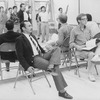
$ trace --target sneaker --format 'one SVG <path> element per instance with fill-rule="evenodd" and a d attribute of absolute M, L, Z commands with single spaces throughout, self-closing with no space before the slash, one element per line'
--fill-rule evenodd
<path fill-rule="evenodd" d="M 60 92 L 57 94 L 61 97 L 68 99 L 73 99 L 73 97 L 66 92 L 62 93 Z"/>
<path fill-rule="evenodd" d="M 89 75 L 88 77 L 91 82 L 95 82 L 96 80 L 94 76 L 90 74 Z"/>

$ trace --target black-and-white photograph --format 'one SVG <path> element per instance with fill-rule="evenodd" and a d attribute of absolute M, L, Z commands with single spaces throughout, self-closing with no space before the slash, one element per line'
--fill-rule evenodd
<path fill-rule="evenodd" d="M 0 100 L 100 100 L 100 10 L 99 12 L 100 6 L 100 0 L 0 0 Z"/>

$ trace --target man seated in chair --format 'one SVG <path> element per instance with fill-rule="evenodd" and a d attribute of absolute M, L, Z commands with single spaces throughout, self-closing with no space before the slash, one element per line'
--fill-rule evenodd
<path fill-rule="evenodd" d="M 62 51 L 67 53 L 69 59 L 70 55 L 69 54 L 69 43 L 70 33 L 73 27 L 72 26 L 67 24 L 67 20 L 68 18 L 66 14 L 61 14 L 58 19 L 58 20 L 61 25 L 61 27 L 58 31 L 58 38 L 57 42 L 56 42 L 59 47 L 60 47 Z"/>
<path fill-rule="evenodd" d="M 15 43 L 16 38 L 21 35 L 20 34 L 20 33 L 15 32 L 13 31 L 14 25 L 13 21 L 9 20 L 6 22 L 6 27 L 8 31 L 7 32 L 0 35 L 0 45 L 3 43 L 9 42 L 7 43 L 13 43 L 11 42 Z M 13 60 L 13 62 L 15 58 L 12 58 L 17 56 L 13 53 L 12 54 L 10 53 L 11 54 L 3 52 L 1 54 L 1 58 L 4 58 L 2 59 L 11 61 Z M 10 65 L 9 61 L 7 64 L 6 62 L 6 70 L 9 71 L 9 63 Z"/>
<path fill-rule="evenodd" d="M 18 58 L 18 59 L 20 63 L 24 69 L 25 71 L 29 71 L 30 73 L 34 73 L 34 68 L 42 69 L 43 70 L 47 71 L 49 69 L 52 73 L 52 68 L 53 70 L 56 74 L 52 74 L 56 87 L 59 93 L 57 94 L 61 97 L 68 99 L 72 99 L 72 96 L 71 96 L 66 92 L 64 88 L 68 85 L 67 84 L 62 75 L 59 69 L 60 61 L 60 49 L 58 48 L 56 48 L 48 52 L 45 52 L 42 47 L 41 47 L 36 39 L 36 38 L 32 32 L 32 26 L 30 22 L 29 21 L 25 21 L 21 23 L 20 27 L 23 34 L 19 37 L 17 38 L 16 43 L 16 50 Z"/>
<path fill-rule="evenodd" d="M 85 47 L 86 40 L 87 41 L 91 39 L 91 34 L 90 30 L 86 27 L 87 19 L 87 18 L 86 14 L 82 14 L 84 13 L 80 14 L 79 14 L 76 19 L 78 23 L 78 27 L 77 25 L 71 32 L 70 39 L 70 45 L 71 47 L 75 47 L 76 49 L 76 56 L 80 58 L 81 59 L 87 58 L 88 60 L 88 77 L 90 81 L 94 82 L 95 81 L 95 77 L 93 75 L 93 70 L 92 70 L 94 67 L 94 65 L 91 61 L 92 57 L 93 59 L 94 53 L 91 51 L 82 51 L 82 48 Z"/>

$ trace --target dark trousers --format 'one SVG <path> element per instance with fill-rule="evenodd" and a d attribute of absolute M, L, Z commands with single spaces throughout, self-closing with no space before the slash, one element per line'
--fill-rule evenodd
<path fill-rule="evenodd" d="M 58 75 L 57 76 L 53 76 L 54 81 L 57 89 L 59 91 L 64 89 L 67 85 L 66 81 L 65 81 L 63 76 L 59 69 L 60 61 L 60 51 L 61 53 L 60 48 L 56 48 L 56 49 L 50 51 L 46 53 L 42 56 L 35 56 L 34 59 L 34 65 L 32 65 L 36 68 L 44 70 L 48 70 L 47 69 L 49 65 L 50 64 L 54 64 L 54 67 L 55 71 Z"/>

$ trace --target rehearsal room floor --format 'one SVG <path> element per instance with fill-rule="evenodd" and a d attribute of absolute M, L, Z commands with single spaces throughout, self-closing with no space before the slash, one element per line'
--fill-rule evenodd
<path fill-rule="evenodd" d="M 49 73 L 47 76 L 49 81 L 51 85 L 51 89 L 48 85 L 44 77 L 40 78 L 40 79 L 35 81 L 32 83 L 34 90 L 36 94 L 37 95 L 34 95 L 30 87 L 28 82 L 24 76 L 23 76 L 17 81 L 16 88 L 13 88 L 16 74 L 17 70 L 15 69 L 11 70 L 10 71 L 10 72 L 3 71 L 3 76 L 4 80 L 0 80 L 0 100 L 66 100 L 66 99 L 59 97 L 57 92 L 51 75 Z M 81 77 L 79 79 L 78 75 L 75 75 L 74 72 L 76 70 L 72 69 L 70 71 L 65 68 L 65 66 L 61 66 L 61 70 L 64 77 L 68 85 L 68 87 L 66 87 L 67 92 L 71 95 L 73 96 L 73 100 L 100 100 L 100 75 L 96 75 L 96 73 L 94 69 L 94 74 L 96 78 L 96 82 L 90 82 L 88 79 L 87 75 L 87 71 L 86 67 L 82 67 L 79 69 Z M 11 63 L 11 66 L 18 66 L 18 63 Z M 100 74 L 100 69 L 98 65 L 98 71 Z M 36 79 L 41 76 L 37 76 L 39 77 L 33 78 Z M 5 66 L 3 63 L 2 66 Z M 37 74 L 39 74 L 38 72 Z"/>

